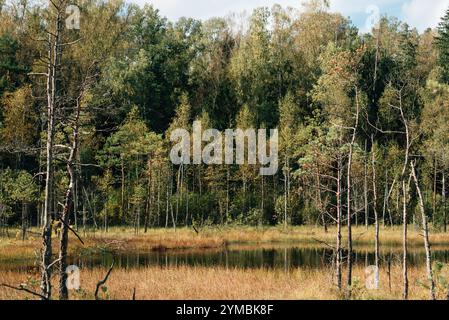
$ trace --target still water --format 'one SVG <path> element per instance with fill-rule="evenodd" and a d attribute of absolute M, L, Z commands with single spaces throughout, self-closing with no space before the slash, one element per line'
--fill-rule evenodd
<path fill-rule="evenodd" d="M 332 264 L 333 256 L 333 250 L 328 248 L 315 248 L 295 246 L 263 247 L 255 246 L 240 246 L 236 245 L 225 249 L 217 250 L 162 252 L 153 251 L 147 252 L 121 252 L 117 253 L 103 252 L 87 252 L 71 257 L 69 262 L 82 268 L 109 267 L 114 259 L 115 267 L 129 269 L 153 266 L 166 267 L 189 266 L 235 268 L 249 269 L 256 268 L 279 269 L 289 270 L 300 267 L 316 269 L 328 267 Z M 0 270 L 29 270 L 34 268 L 35 262 L 31 260 L 0 261 Z M 386 248 L 381 251 L 381 263 L 385 265 L 389 263 L 400 263 L 402 258 L 400 248 Z M 355 265 L 368 266 L 374 264 L 375 258 L 374 252 L 366 250 L 356 250 L 354 254 L 354 261 Z M 420 248 L 411 249 L 408 258 L 410 265 L 415 266 L 423 265 L 425 261 L 425 252 Z M 435 249 L 432 254 L 434 261 L 449 263 L 449 248 Z"/>

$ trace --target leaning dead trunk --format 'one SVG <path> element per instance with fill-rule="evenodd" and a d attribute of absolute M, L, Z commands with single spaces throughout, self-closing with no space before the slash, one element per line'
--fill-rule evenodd
<path fill-rule="evenodd" d="M 82 94 L 77 100 L 75 120 L 73 131 L 73 138 L 72 145 L 70 148 L 70 154 L 67 163 L 67 170 L 69 177 L 69 185 L 66 192 L 63 212 L 60 218 L 62 223 L 61 232 L 59 258 L 60 262 L 59 275 L 60 276 L 59 283 L 59 296 L 60 300 L 68 300 L 67 275 L 66 271 L 67 265 L 68 238 L 69 224 L 69 218 L 73 203 L 75 180 L 75 171 L 76 163 L 75 165 L 76 156 L 79 144 L 79 121 L 81 109 L 81 102 Z"/>
<path fill-rule="evenodd" d="M 435 292 L 435 284 L 433 276 L 432 264 L 430 239 L 429 235 L 428 220 L 425 210 L 423 197 L 417 176 L 414 161 L 411 164 L 411 171 L 414 181 L 418 195 L 419 205 L 422 217 L 422 221 L 424 237 L 424 241 L 426 254 L 426 262 L 427 276 L 429 283 L 430 297 L 431 301 L 436 299 Z"/>

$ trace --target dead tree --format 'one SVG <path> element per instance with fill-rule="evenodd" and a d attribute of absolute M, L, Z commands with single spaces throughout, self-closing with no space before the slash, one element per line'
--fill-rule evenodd
<path fill-rule="evenodd" d="M 337 177 L 337 192 L 336 196 L 337 200 L 337 232 L 336 255 L 336 272 L 337 286 L 340 291 L 342 288 L 342 205 L 341 200 L 342 186 L 342 161 L 340 155 L 338 160 Z"/>
<path fill-rule="evenodd" d="M 372 155 L 372 173 L 373 195 L 373 208 L 375 219 L 375 264 L 378 271 L 379 269 L 379 235 L 380 227 L 379 222 L 378 207 L 377 181 L 376 160 L 374 145 L 374 137 L 372 137 L 372 145 L 373 145 L 371 153 Z"/>
<path fill-rule="evenodd" d="M 114 259 L 104 279 L 98 282 L 96 286 L 96 289 L 94 294 L 95 300 L 99 300 L 98 294 L 101 287 L 105 285 L 114 267 L 115 261 Z"/>
<path fill-rule="evenodd" d="M 68 300 L 68 291 L 66 283 L 67 279 L 67 275 L 66 271 L 67 265 L 68 237 L 70 212 L 73 205 L 74 188 L 76 177 L 75 178 L 76 162 L 76 156 L 79 145 L 79 126 L 82 100 L 84 91 L 83 89 L 81 95 L 76 100 L 76 105 L 75 118 L 73 126 L 73 131 L 72 144 L 70 148 L 70 153 L 67 162 L 67 170 L 69 177 L 69 185 L 66 192 L 64 206 L 62 214 L 60 218 L 62 223 L 61 230 L 61 234 L 59 250 L 59 258 L 60 262 L 59 275 L 59 300 Z"/>
<path fill-rule="evenodd" d="M 347 212 L 348 242 L 348 253 L 347 264 L 348 270 L 347 275 L 348 297 L 351 298 L 352 277 L 352 273 L 353 263 L 352 259 L 353 251 L 352 226 L 352 211 L 351 200 L 352 194 L 352 174 L 353 154 L 359 123 L 359 118 L 360 110 L 358 94 L 358 89 L 356 86 L 355 91 L 355 102 L 356 106 L 355 119 L 355 124 L 353 128 L 350 128 L 352 132 L 351 140 L 349 146 L 348 160 L 347 171 Z"/>
<path fill-rule="evenodd" d="M 45 42 L 47 46 L 46 73 L 30 73 L 30 75 L 42 76 L 46 77 L 47 118 L 46 151 L 46 167 L 44 210 L 42 218 L 42 239 L 43 243 L 41 267 L 41 288 L 42 294 L 47 300 L 51 298 L 51 268 L 50 268 L 52 256 L 52 242 L 51 238 L 52 232 L 51 224 L 52 220 L 53 200 L 53 170 L 55 123 L 55 116 L 59 106 L 59 75 L 62 50 L 62 40 L 63 22 L 66 6 L 66 0 L 60 0 L 56 2 L 51 2 L 49 10 L 53 21 L 48 23 L 52 30 L 46 30 L 47 36 Z"/>
<path fill-rule="evenodd" d="M 436 300 L 435 289 L 435 282 L 433 276 L 432 262 L 431 251 L 431 247 L 429 234 L 428 219 L 425 210 L 424 202 L 423 197 L 421 190 L 416 172 L 415 164 L 412 160 L 411 165 L 411 173 L 415 184 L 416 190 L 418 194 L 419 206 L 421 212 L 422 218 L 422 222 L 424 241 L 426 256 L 426 265 L 427 275 L 429 283 L 430 299 L 432 300 Z"/>
<path fill-rule="evenodd" d="M 406 146 L 404 158 L 404 164 L 403 169 L 401 175 L 402 189 L 403 203 L 403 296 L 404 300 L 407 300 L 409 295 L 408 262 L 408 218 L 408 197 L 410 182 L 411 177 L 410 176 L 407 183 L 406 180 L 407 168 L 409 164 L 410 151 L 412 143 L 408 120 L 406 118 L 403 105 L 402 98 L 402 92 L 400 89 L 397 94 L 398 96 L 399 106 L 392 106 L 396 109 L 399 110 L 401 119 L 405 129 Z"/>

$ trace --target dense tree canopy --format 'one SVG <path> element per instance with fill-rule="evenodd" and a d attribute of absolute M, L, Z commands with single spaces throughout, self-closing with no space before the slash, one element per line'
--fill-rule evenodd
<path fill-rule="evenodd" d="M 73 157 L 76 179 L 70 223 L 96 227 L 121 224 L 161 227 L 235 223 L 289 224 L 320 223 L 325 227 L 335 222 L 338 205 L 344 214 L 353 206 L 354 223 L 374 223 L 373 189 L 388 190 L 386 194 L 380 191 L 377 201 L 384 204 L 384 223 L 401 223 L 401 209 L 391 204 L 402 188 L 397 182 L 402 173 L 404 157 L 413 157 L 426 188 L 425 201 L 432 209 L 430 215 L 442 225 L 446 223 L 447 170 L 449 165 L 447 130 L 448 115 L 449 13 L 443 18 L 438 30 L 428 30 L 421 34 L 395 18 L 383 17 L 370 33 L 361 34 L 348 19 L 337 13 L 330 13 L 328 1 L 308 1 L 303 8 L 256 8 L 239 29 L 237 16 L 218 17 L 203 22 L 188 18 L 170 22 L 151 6 L 140 7 L 117 1 L 77 1 L 82 13 L 80 30 L 62 29 L 62 45 L 58 75 L 57 110 L 55 116 L 54 208 L 64 199 L 67 183 L 66 164 L 74 138 L 72 131 L 76 124 L 79 144 Z M 1 185 L 0 205 L 10 208 L 9 224 L 20 223 L 19 202 L 27 201 L 32 222 L 39 225 L 42 221 L 46 133 L 48 126 L 46 92 L 46 81 L 38 75 L 45 72 L 47 48 L 42 38 L 50 9 L 28 2 L 22 14 L 14 6 L 4 5 L 0 15 L 0 152 L 2 179 L 18 179 L 18 185 L 32 176 L 33 187 L 28 198 L 20 195 L 28 189 L 18 188 L 19 196 Z M 193 120 L 201 120 L 204 128 L 278 128 L 280 133 L 280 169 L 274 177 L 261 177 L 252 165 L 175 166 L 169 161 L 170 133 L 177 128 L 192 130 Z M 378 164 L 374 169 L 381 170 L 373 187 L 372 152 Z M 337 176 L 347 174 L 351 173 L 348 181 Z M 349 201 L 340 201 L 349 193 Z M 407 143 L 406 129 L 411 134 Z"/>

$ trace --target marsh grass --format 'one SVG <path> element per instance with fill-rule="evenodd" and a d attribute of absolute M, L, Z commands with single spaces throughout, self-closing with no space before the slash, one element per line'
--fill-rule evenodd
<path fill-rule="evenodd" d="M 129 270 L 121 269 L 113 270 L 109 280 L 101 294 L 101 299 L 120 300 L 130 300 L 135 287 L 137 300 L 296 300 L 335 300 L 344 299 L 344 294 L 337 291 L 333 285 L 331 269 L 314 270 L 305 268 L 293 269 L 289 271 L 260 269 L 253 270 L 193 267 L 182 266 L 177 268 L 165 268 L 153 267 Z M 391 300 L 401 299 L 402 268 L 398 265 L 394 265 L 391 270 L 391 292 L 389 287 L 388 272 L 382 267 L 379 290 L 365 290 L 365 269 L 357 266 L 354 271 L 354 277 L 353 298 L 359 300 L 370 300 L 374 299 Z M 107 270 L 102 268 L 81 271 L 81 290 L 77 292 L 71 292 L 71 299 L 78 300 L 92 300 L 96 283 L 103 278 Z M 428 298 L 428 291 L 425 286 L 425 268 L 410 268 L 410 298 L 420 300 Z M 27 281 L 29 288 L 38 289 L 36 274 L 28 274 L 25 278 L 23 273 L 7 272 L 1 275 L 0 282 L 19 284 Z M 0 288 L 0 299 L 33 299 L 28 294 L 5 288 Z M 444 290 L 440 290 L 439 298 L 444 298 Z M 52 279 L 55 285 L 57 279 Z"/>
<path fill-rule="evenodd" d="M 344 298 L 343 294 L 336 291 L 333 282 L 331 269 L 292 269 L 288 272 L 281 270 L 251 269 L 228 269 L 221 267 L 194 267 L 182 266 L 177 268 L 148 267 L 137 269 L 115 269 L 102 294 L 105 299 L 129 300 L 135 287 L 138 299 L 263 299 L 307 299 L 322 299 L 331 300 Z M 321 228 L 305 227 L 290 228 L 286 233 L 282 228 L 223 227 L 201 229 L 198 235 L 195 231 L 186 228 L 175 230 L 158 229 L 135 235 L 131 229 L 114 228 L 108 233 L 88 231 L 80 233 L 86 243 L 83 247 L 74 236 L 71 236 L 70 249 L 71 254 L 87 250 L 111 250 L 115 251 L 152 250 L 212 250 L 237 244 L 262 247 L 295 245 L 309 247 L 322 247 L 324 243 L 335 244 L 335 230 L 331 229 L 326 234 Z M 365 271 L 362 266 L 355 266 L 354 299 L 401 299 L 402 285 L 402 270 L 400 265 L 394 262 L 391 271 L 391 292 L 389 287 L 388 273 L 384 266 L 381 271 L 381 289 L 374 292 L 364 289 Z M 25 241 L 14 238 L 0 238 L 0 264 L 20 263 L 21 259 L 31 259 L 38 253 L 41 245 L 39 238 L 31 237 Z M 106 270 L 99 267 L 81 271 L 82 290 L 71 294 L 72 299 L 93 299 L 93 294 L 96 283 L 105 276 Z M 24 283 L 37 290 L 39 277 L 35 268 L 27 271 L 0 271 L 0 282 L 16 285 Z M 425 267 L 410 267 L 411 299 L 428 299 L 428 292 L 426 288 Z M 394 248 L 400 254 L 402 239 L 401 228 L 381 229 L 381 250 Z M 356 227 L 353 232 L 356 250 L 373 250 L 374 228 Z M 29 295 L 0 287 L 0 299 L 29 299 Z M 449 234 L 433 233 L 431 239 L 433 247 L 449 247 Z M 411 229 L 409 239 L 411 247 L 422 248 L 423 240 L 418 230 Z M 438 294 L 443 298 L 448 290 L 443 286 Z M 57 240 L 55 236 L 54 249 L 57 253 Z M 57 285 L 57 278 L 52 281 Z"/>

